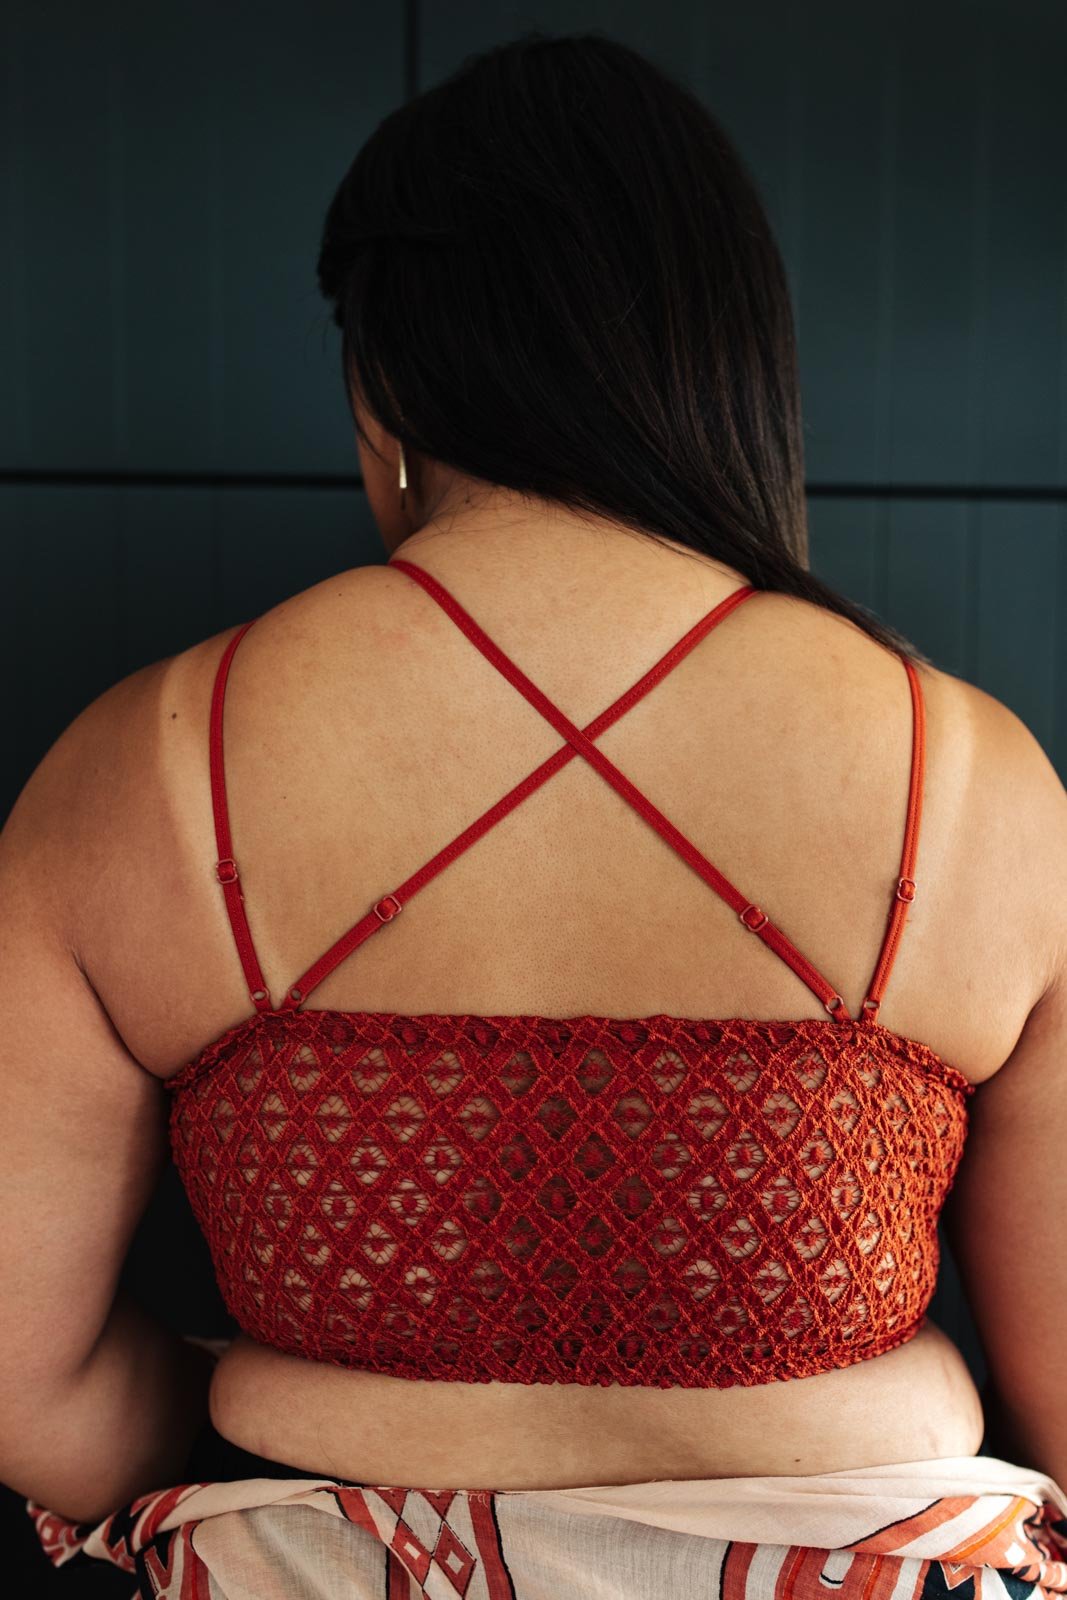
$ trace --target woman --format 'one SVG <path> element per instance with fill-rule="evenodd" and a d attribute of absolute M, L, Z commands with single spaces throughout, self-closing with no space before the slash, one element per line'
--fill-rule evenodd
<path fill-rule="evenodd" d="M 1057 1232 L 1067 1043 L 1067 796 L 1038 742 L 1006 707 L 950 674 L 808 572 L 795 350 L 783 267 L 752 185 L 721 129 L 693 98 L 619 43 L 531 37 L 489 53 L 385 120 L 345 175 L 326 218 L 318 276 L 336 318 L 367 495 L 390 559 L 333 578 L 117 685 L 77 718 L 32 776 L 0 838 L 5 907 L 4 1245 L 2 1478 L 23 1494 L 54 1562 L 80 1550 L 136 1573 L 142 1595 L 641 1597 L 713 1593 L 1067 1591 L 1067 1400 L 1057 1361 L 1067 1278 Z M 241 1334 L 214 1348 L 168 1336 L 115 1286 L 126 1247 L 165 1158 L 170 1143 Z M 946 1216 L 991 1367 L 986 1411 L 958 1349 L 925 1315 L 936 1273 L 936 1223 Z M 228 1471 L 202 1466 L 206 1417 L 232 1451 Z"/>

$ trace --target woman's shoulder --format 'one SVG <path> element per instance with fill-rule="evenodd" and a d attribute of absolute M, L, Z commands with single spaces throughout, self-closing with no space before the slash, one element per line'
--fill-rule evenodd
<path fill-rule="evenodd" d="M 994 694 L 934 661 L 915 661 L 924 721 L 922 804 L 918 869 L 936 896 L 938 941 L 955 936 L 962 968 L 980 946 L 1006 957 L 997 994 L 973 994 L 976 1015 L 999 1010 L 1003 1029 L 1017 1012 L 1022 1019 L 1055 989 L 1067 996 L 1067 790 L 1047 748 L 1027 719 Z M 809 601 L 784 598 L 778 617 L 790 618 L 796 636 L 790 662 L 811 661 L 820 705 L 831 713 L 835 700 L 842 718 L 867 717 L 873 733 L 869 748 L 859 742 L 844 757 L 846 763 L 877 743 L 883 729 L 907 727 L 908 697 L 899 675 L 899 658 L 851 621 Z"/>

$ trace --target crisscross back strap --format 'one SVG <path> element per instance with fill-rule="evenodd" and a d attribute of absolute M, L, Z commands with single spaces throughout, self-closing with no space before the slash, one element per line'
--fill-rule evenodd
<path fill-rule="evenodd" d="M 738 914 L 740 920 L 796 972 L 838 1022 L 852 1021 L 841 996 L 757 905 L 746 898 L 592 742 L 677 665 L 711 629 L 759 590 L 746 584 L 713 607 L 642 677 L 584 729 L 579 729 L 496 645 L 439 581 L 411 562 L 399 558 L 388 563 L 412 577 L 440 605 L 487 658 L 568 741 L 399 886 L 381 898 L 290 987 L 279 1010 L 296 1009 L 322 980 L 367 938 L 396 917 L 414 894 L 577 754 L 581 754 Z M 257 1010 L 273 1010 L 249 929 L 238 867 L 233 857 L 224 782 L 222 723 L 225 686 L 233 654 L 254 619 L 239 627 L 220 659 L 213 693 L 211 723 L 211 782 L 217 846 L 216 876 L 223 887 L 226 906 L 250 995 Z M 923 711 L 921 690 L 911 662 L 902 656 L 912 687 L 915 731 L 907 824 L 901 870 L 877 969 L 863 1009 L 873 1020 L 883 995 L 915 887 L 913 872 L 917 845 L 923 769 Z"/>
<path fill-rule="evenodd" d="M 556 751 L 393 891 L 383 896 L 290 987 L 279 1010 L 291 1009 L 300 1004 L 324 978 L 358 946 L 394 918 L 413 895 L 578 753 L 569 743 Z M 238 866 L 233 854 L 224 776 L 223 717 L 226 684 L 233 657 L 240 642 L 257 618 L 240 625 L 224 650 L 215 676 L 210 721 L 210 768 L 214 822 L 219 859 L 215 863 L 216 876 L 223 887 L 226 908 L 251 999 L 259 1011 L 274 1010 L 260 967 L 246 914 Z M 746 585 L 727 596 L 702 618 L 617 700 L 585 727 L 585 736 L 598 737 L 678 665 L 708 633 L 758 590 Z"/>
<path fill-rule="evenodd" d="M 485 656 L 566 739 L 671 846 L 739 915 L 740 920 L 796 972 L 837 1020 L 851 1020 L 841 996 L 761 909 L 740 892 L 594 744 L 486 634 L 459 602 L 432 575 L 402 557 L 389 563 L 410 575 L 437 601 Z M 753 592 L 750 585 L 727 599 Z"/>

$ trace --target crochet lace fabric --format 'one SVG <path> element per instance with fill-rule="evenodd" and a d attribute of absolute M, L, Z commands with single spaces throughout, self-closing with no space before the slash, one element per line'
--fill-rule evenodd
<path fill-rule="evenodd" d="M 754 1385 L 849 1365 L 901 1345 L 917 1331 L 934 1290 L 938 1264 L 937 1218 L 964 1151 L 970 1083 L 931 1049 L 872 1022 L 566 1018 L 399 1015 L 312 1010 L 257 1013 L 223 1035 L 169 1081 L 171 1147 L 232 1317 L 257 1342 L 319 1361 L 407 1378 L 700 1387 Z"/>

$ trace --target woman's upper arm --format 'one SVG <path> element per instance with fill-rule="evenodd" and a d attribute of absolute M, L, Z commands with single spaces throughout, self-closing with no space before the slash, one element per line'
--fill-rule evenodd
<path fill-rule="evenodd" d="M 945 1228 L 984 1349 L 989 1373 L 993 1449 L 1024 1454 L 1026 1463 L 1067 1484 L 1067 1385 L 1063 1377 L 1067 1337 L 1067 880 L 1067 791 L 1037 740 L 1014 718 L 1005 788 L 1016 796 L 1015 824 L 1024 838 L 1027 880 L 1008 902 L 1020 906 L 1020 940 L 1032 926 L 1041 940 L 1035 963 L 1044 981 L 1008 1059 L 969 1101 L 970 1124 L 964 1157 L 944 1212 Z M 997 892 L 996 871 L 990 870 L 991 892 Z"/>
<path fill-rule="evenodd" d="M 127 1050 L 74 955 L 69 935 L 82 858 L 100 844 L 92 835 L 107 802 L 109 775 L 123 743 L 121 721 L 136 700 L 136 687 L 126 680 L 86 709 L 56 742 L 25 784 L 0 834 L 0 989 L 4 1022 L 0 1030 L 0 1347 L 0 1415 L 21 1415 L 35 1399 L 43 1403 L 81 1369 L 105 1326 L 129 1243 L 167 1158 L 165 1092 Z"/>

